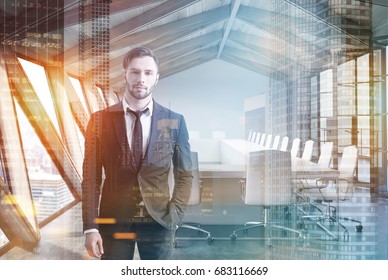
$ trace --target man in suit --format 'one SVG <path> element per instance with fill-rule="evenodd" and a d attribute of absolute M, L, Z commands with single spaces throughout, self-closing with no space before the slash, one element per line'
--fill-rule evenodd
<path fill-rule="evenodd" d="M 152 97 L 153 90 L 159 79 L 159 62 L 150 49 L 139 47 L 127 52 L 123 62 L 124 70 L 125 92 L 122 101 L 92 115 L 88 125 L 85 140 L 85 156 L 83 165 L 82 202 L 83 224 L 85 235 L 85 246 L 90 256 L 103 259 L 133 259 L 136 241 L 141 259 L 169 259 L 172 246 L 172 234 L 181 221 L 189 198 L 192 184 L 192 167 L 188 134 L 184 117 L 158 104 Z M 173 191 L 169 186 L 169 179 L 172 173 L 174 178 Z M 140 112 L 140 116 L 135 116 Z M 141 131 L 139 136 L 139 126 Z"/>

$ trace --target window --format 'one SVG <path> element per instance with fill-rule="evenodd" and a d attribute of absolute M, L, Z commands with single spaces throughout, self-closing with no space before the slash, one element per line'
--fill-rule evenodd
<path fill-rule="evenodd" d="M 86 113 L 87 111 L 88 113 L 88 108 L 85 99 L 84 94 L 82 88 L 82 86 L 79 80 L 75 78 L 71 77 L 69 77 L 70 80 L 73 86 L 74 90 L 75 90 L 80 101 Z"/>
<path fill-rule="evenodd" d="M 16 102 L 17 115 L 19 123 L 23 146 L 31 189 L 35 209 L 38 222 L 40 222 L 48 217 L 55 212 L 74 200 L 74 199 L 68 188 L 41 142 L 35 133 L 22 110 Z"/>

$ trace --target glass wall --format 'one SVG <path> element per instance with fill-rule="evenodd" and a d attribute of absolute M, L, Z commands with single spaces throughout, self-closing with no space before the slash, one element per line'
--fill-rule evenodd
<path fill-rule="evenodd" d="M 23 102 L 19 102 L 21 98 L 19 94 L 9 95 L 9 102 L 3 93 L 1 101 L 3 125 L 1 131 L 3 138 L 2 158 L 7 160 L 1 162 L 1 175 L 5 182 L 2 188 L 1 202 L 5 205 L 6 197 L 12 194 L 20 207 L 21 215 L 27 217 L 31 225 L 44 224 L 51 220 L 68 207 L 79 201 L 80 179 L 82 168 L 84 141 L 83 133 L 88 119 L 88 104 L 83 98 L 84 94 L 81 84 L 77 79 L 71 78 L 66 87 L 61 86 L 61 92 L 53 91 L 50 78 L 52 74 L 42 66 L 22 59 L 14 60 L 11 51 L 4 58 L 5 64 L 12 65 L 17 69 L 23 69 L 25 77 L 21 76 L 18 80 L 29 94 L 29 98 Z M 4 66 L 1 72 L 5 81 L 10 80 L 13 75 Z M 2 230 L 0 234 L 2 245 L 6 245 L 9 240 Z M 20 90 L 11 83 L 8 88 L 9 93 L 16 92 Z M 9 135 L 20 136 L 20 146 L 15 146 L 15 139 Z M 16 169 L 10 166 L 23 166 L 25 163 L 25 167 Z M 15 126 L 11 126 L 11 120 L 15 121 Z M 13 148 L 8 153 L 6 147 Z M 56 106 L 61 99 L 60 108 Z M 13 175 L 14 171 L 19 170 L 18 174 Z M 3 84 L 2 91 L 6 90 Z M 20 153 L 20 158 L 15 156 Z M 24 175 L 25 181 L 21 180 Z M 14 179 L 16 183 L 11 183 Z"/>
<path fill-rule="evenodd" d="M 102 88 L 95 85 L 96 81 L 106 88 L 104 72 L 98 69 L 98 80 L 93 78 L 94 83 L 83 77 L 88 83 L 81 83 L 79 77 L 69 76 L 64 70 L 63 50 L 64 46 L 64 20 L 63 15 L 64 1 L 52 1 L 44 5 L 31 3 L 28 7 L 19 1 L 15 0 L 8 3 L 3 7 L 4 11 L 1 18 L 3 26 L 1 33 L 1 60 L 0 71 L 1 81 L 0 118 L 1 152 L 0 156 L 1 164 L 0 175 L 2 179 L 0 207 L 1 222 L 0 243 L 1 247 L 13 240 L 21 240 L 21 245 L 38 243 L 40 236 L 40 228 L 44 226 L 80 201 L 81 193 L 81 180 L 85 129 L 91 113 L 106 106 L 105 100 L 112 100 L 104 97 Z M 24 26 L 35 21 L 43 23 L 29 26 L 29 33 L 17 33 Z M 14 17 L 15 22 L 7 17 L 13 14 L 19 16 L 18 20 Z M 102 57 L 97 56 L 100 62 L 107 59 Z M 77 4 L 73 2 L 69 7 Z"/>

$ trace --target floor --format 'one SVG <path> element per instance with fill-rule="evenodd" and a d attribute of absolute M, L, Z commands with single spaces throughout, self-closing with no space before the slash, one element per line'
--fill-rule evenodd
<path fill-rule="evenodd" d="M 349 237 L 345 238 L 344 230 L 329 222 L 322 221 L 323 225 L 338 236 L 338 241 L 327 234 L 318 227 L 315 220 L 307 221 L 304 225 L 291 218 L 298 216 L 296 208 L 288 213 L 286 226 L 302 231 L 303 235 L 277 230 L 270 231 L 263 228 L 255 228 L 238 232 L 236 240 L 230 239 L 233 231 L 243 225 L 203 225 L 202 228 L 210 231 L 213 237 L 212 241 L 207 240 L 206 234 L 202 234 L 183 228 L 177 232 L 177 244 L 173 250 L 172 259 L 191 260 L 201 259 L 210 260 L 253 260 L 257 259 L 280 260 L 296 260 L 337 259 L 360 260 L 388 260 L 388 199 L 371 197 L 367 191 L 359 190 L 354 196 L 351 202 L 341 204 L 340 215 L 348 215 L 360 220 L 363 226 L 362 232 L 357 232 L 354 223 L 346 221 L 344 223 L 349 230 Z M 81 212 L 79 204 L 41 230 L 41 241 L 37 250 L 32 252 L 18 247 L 13 248 L 0 257 L 0 259 L 7 259 L 46 260 L 50 259 L 71 260 L 82 260 L 89 259 L 83 247 L 83 235 L 81 231 Z M 274 217 L 281 217 L 285 212 L 281 209 L 281 214 Z"/>

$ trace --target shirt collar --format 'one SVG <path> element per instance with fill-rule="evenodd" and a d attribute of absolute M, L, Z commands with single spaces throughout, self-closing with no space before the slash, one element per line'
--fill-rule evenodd
<path fill-rule="evenodd" d="M 149 109 L 148 113 L 146 114 L 152 116 L 153 108 L 153 99 L 150 100 L 150 101 L 141 111 L 145 110 L 147 108 Z M 125 99 L 126 98 L 122 98 L 123 110 L 125 113 L 127 110 L 128 107 L 131 110 L 133 110 L 128 104 Z"/>

